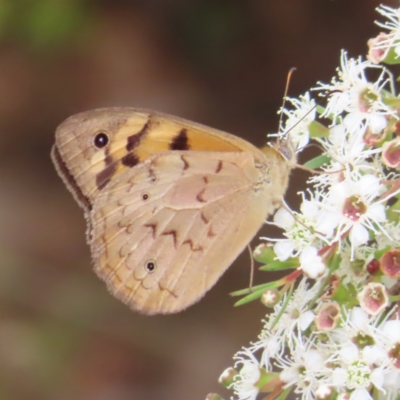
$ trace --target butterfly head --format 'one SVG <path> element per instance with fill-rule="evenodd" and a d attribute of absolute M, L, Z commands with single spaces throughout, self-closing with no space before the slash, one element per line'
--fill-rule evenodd
<path fill-rule="evenodd" d="M 277 151 L 283 158 L 288 164 L 291 168 L 292 167 L 297 163 L 297 159 L 296 150 L 289 136 L 288 138 L 287 136 L 283 138 L 278 140 L 277 141 L 274 145 L 274 147 Z"/>

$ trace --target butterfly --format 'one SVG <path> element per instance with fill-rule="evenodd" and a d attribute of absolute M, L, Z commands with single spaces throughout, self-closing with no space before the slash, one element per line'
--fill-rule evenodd
<path fill-rule="evenodd" d="M 280 141 L 260 150 L 245 140 L 230 134 L 189 121 L 161 113 L 133 108 L 105 108 L 84 112 L 70 117 L 57 128 L 51 156 L 58 173 L 84 212 L 87 223 L 87 241 L 90 246 L 95 272 L 106 284 L 112 294 L 135 310 L 148 314 L 179 312 L 197 301 L 210 289 L 256 234 L 265 220 L 282 202 L 295 156 L 290 140 Z"/>

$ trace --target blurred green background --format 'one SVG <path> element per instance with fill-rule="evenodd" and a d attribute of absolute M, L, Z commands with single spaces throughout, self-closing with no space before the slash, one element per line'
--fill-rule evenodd
<path fill-rule="evenodd" d="M 188 118 L 244 137 L 258 145 L 264 143 L 266 133 L 276 131 L 278 122 L 276 112 L 280 106 L 288 69 L 298 67 L 291 83 L 289 95 L 298 96 L 319 81 L 329 81 L 338 65 L 341 48 L 346 48 L 351 56 L 366 55 L 366 41 L 380 31 L 372 22 L 379 17 L 373 10 L 382 0 L 124 0 L 0 0 L 0 400 L 59 400 L 202 399 L 213 390 L 230 397 L 217 383 L 218 375 L 230 364 L 233 353 L 258 335 L 265 310 L 258 302 L 235 310 L 228 292 L 248 286 L 250 257 L 244 253 L 208 295 L 199 303 L 179 315 L 147 317 L 132 312 L 109 295 L 104 285 L 92 271 L 89 250 L 85 243 L 85 225 L 82 213 L 55 173 L 49 154 L 56 126 L 71 114 L 92 108 L 110 106 L 134 106 L 154 109 Z M 303 174 L 294 172 L 288 198 L 299 189 Z M 398 7 L 398 0 L 386 0 L 387 5 Z"/>

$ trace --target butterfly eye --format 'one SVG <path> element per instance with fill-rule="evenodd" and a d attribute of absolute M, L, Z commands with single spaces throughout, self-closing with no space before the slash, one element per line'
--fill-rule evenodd
<path fill-rule="evenodd" d="M 292 151 L 290 148 L 283 146 L 279 147 L 279 149 L 280 152 L 287 160 L 291 160 L 293 156 Z"/>
<path fill-rule="evenodd" d="M 100 133 L 97 133 L 94 139 L 94 145 L 98 148 L 100 149 L 106 146 L 109 142 L 109 138 L 107 134 L 103 132 L 98 132 Z"/>
<path fill-rule="evenodd" d="M 145 268 L 147 272 L 151 273 L 155 271 L 156 269 L 156 264 L 154 260 L 150 260 L 145 263 Z"/>

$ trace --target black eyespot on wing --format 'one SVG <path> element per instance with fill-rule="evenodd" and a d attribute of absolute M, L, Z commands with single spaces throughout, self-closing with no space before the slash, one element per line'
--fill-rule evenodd
<path fill-rule="evenodd" d="M 142 199 L 145 201 L 149 199 L 149 195 L 146 193 L 145 192 L 142 196 Z"/>
<path fill-rule="evenodd" d="M 103 132 L 100 132 L 96 134 L 94 138 L 94 145 L 99 149 L 104 148 L 109 142 L 109 138 L 107 134 Z"/>
<path fill-rule="evenodd" d="M 147 260 L 145 264 L 145 268 L 148 273 L 151 273 L 155 271 L 156 269 L 156 262 L 153 260 Z"/>

